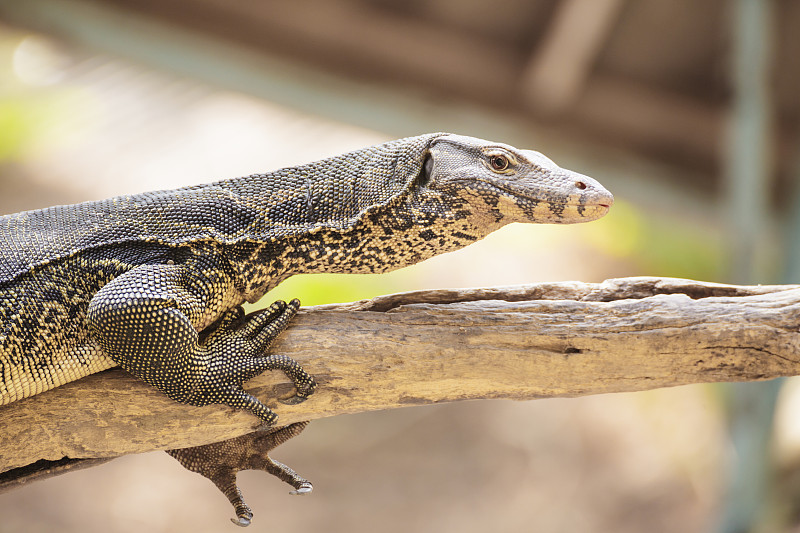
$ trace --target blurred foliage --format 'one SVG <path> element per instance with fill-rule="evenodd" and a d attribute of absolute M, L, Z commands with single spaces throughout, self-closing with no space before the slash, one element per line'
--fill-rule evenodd
<path fill-rule="evenodd" d="M 0 92 L 0 163 L 7 161 L 17 161 L 36 156 L 37 151 L 49 144 L 57 144 L 67 141 L 68 132 L 62 132 L 58 130 L 59 117 L 68 112 L 73 112 L 81 99 L 79 95 L 71 91 L 45 90 L 24 95 Z"/>
<path fill-rule="evenodd" d="M 630 263 L 633 271 L 630 275 L 662 276 L 706 280 L 719 280 L 725 270 L 726 249 L 720 232 L 710 227 L 701 225 L 695 220 L 680 219 L 672 215 L 647 213 L 624 201 L 616 201 L 609 215 L 604 218 L 586 226 L 587 244 L 612 256 Z"/>
<path fill-rule="evenodd" d="M 74 140 L 75 132 L 61 130 L 59 126 L 67 114 L 82 113 L 88 104 L 87 92 L 78 88 L 58 83 L 58 69 L 64 59 L 50 42 L 41 38 L 18 32 L 2 31 L 0 35 L 0 162 L 18 161 L 33 157 L 50 146 Z"/>
<path fill-rule="evenodd" d="M 389 274 L 310 274 L 293 276 L 281 284 L 258 303 L 258 308 L 265 307 L 275 300 L 289 300 L 293 298 L 299 298 L 303 305 L 316 305 L 347 302 L 374 297 L 383 294 L 408 290 L 413 286 L 413 274 L 406 275 L 407 270 Z M 402 283 L 407 280 L 412 283 Z"/>
<path fill-rule="evenodd" d="M 23 111 L 19 102 L 12 100 L 5 95 L 0 95 L 0 161 L 15 159 L 17 155 L 21 153 L 27 142 L 35 136 L 31 123 L 28 119 L 28 114 Z"/>

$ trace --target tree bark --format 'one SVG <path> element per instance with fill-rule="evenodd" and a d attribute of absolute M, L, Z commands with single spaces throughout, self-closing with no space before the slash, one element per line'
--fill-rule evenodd
<path fill-rule="evenodd" d="M 294 357 L 319 383 L 316 393 L 304 404 L 288 406 L 274 399 L 293 395 L 292 383 L 280 372 L 267 373 L 250 381 L 246 387 L 278 412 L 280 424 L 356 412 L 468 399 L 505 398 L 520 400 L 642 390 L 695 383 L 760 380 L 800 374 L 800 286 L 735 286 L 667 278 L 622 278 L 597 284 L 570 282 L 483 289 L 421 291 L 385 296 L 355 303 L 304 308 L 271 350 Z M 104 458 L 147 451 L 201 445 L 239 436 L 255 429 L 259 423 L 252 415 L 222 406 L 193 407 L 176 403 L 119 369 L 112 369 L 0 408 L 0 472 L 45 459 Z"/>

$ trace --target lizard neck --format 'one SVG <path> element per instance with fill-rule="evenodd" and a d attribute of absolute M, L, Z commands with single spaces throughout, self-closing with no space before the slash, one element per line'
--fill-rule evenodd
<path fill-rule="evenodd" d="M 477 219 L 471 211 L 450 208 L 436 214 L 407 208 L 404 204 L 401 209 L 392 207 L 369 213 L 348 229 L 318 228 L 302 234 L 263 241 L 252 241 L 236 244 L 228 255 L 241 280 L 241 289 L 246 301 L 253 302 L 293 274 L 312 273 L 383 273 L 414 264 L 439 254 L 460 249 L 481 239 L 506 223 L 502 217 L 487 216 Z M 397 204 L 403 204 L 403 199 L 398 199 Z"/>

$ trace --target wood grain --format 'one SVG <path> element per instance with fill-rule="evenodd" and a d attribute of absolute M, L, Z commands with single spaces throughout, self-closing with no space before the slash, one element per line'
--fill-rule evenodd
<path fill-rule="evenodd" d="M 800 286 L 734 286 L 666 278 L 621 278 L 597 284 L 571 282 L 482 289 L 418 291 L 347 304 L 305 308 L 272 349 L 295 358 L 318 379 L 319 390 L 304 404 L 289 407 L 272 398 L 292 396 L 292 384 L 279 372 L 268 373 L 250 381 L 246 387 L 277 411 L 281 424 L 339 414 L 468 399 L 507 398 L 520 400 L 642 390 L 695 383 L 760 380 L 800 374 Z M 194 407 L 178 404 L 116 368 L 0 408 L 0 471 L 27 465 L 40 459 L 97 458 L 205 444 L 245 434 L 258 426 L 254 416 L 221 406 Z"/>

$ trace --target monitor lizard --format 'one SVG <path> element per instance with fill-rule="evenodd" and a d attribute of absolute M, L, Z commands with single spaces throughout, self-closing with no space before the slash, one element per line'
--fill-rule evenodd
<path fill-rule="evenodd" d="M 401 139 L 300 166 L 205 184 L 0 216 L 0 406 L 117 365 L 179 402 L 195 405 L 220 404 L 249 411 L 262 421 L 264 430 L 222 443 L 168 452 L 188 468 L 209 477 L 233 503 L 239 525 L 248 525 L 252 516 L 235 483 L 236 472 L 249 468 L 262 468 L 294 486 L 297 495 L 311 491 L 311 484 L 286 466 L 271 460 L 266 452 L 303 430 L 305 422 L 276 428 L 276 414 L 241 387 L 244 381 L 267 370 L 279 369 L 293 380 L 297 392 L 287 403 L 305 401 L 314 391 L 317 383 L 296 361 L 284 356 L 263 354 L 299 309 L 298 300 L 274 302 L 265 312 L 244 316 L 243 302 L 255 302 L 289 276 L 300 273 L 371 273 L 391 271 L 470 244 L 511 222 L 568 224 L 596 220 L 608 212 L 614 197 L 592 178 L 561 168 L 538 152 L 454 134 L 436 133 Z"/>

